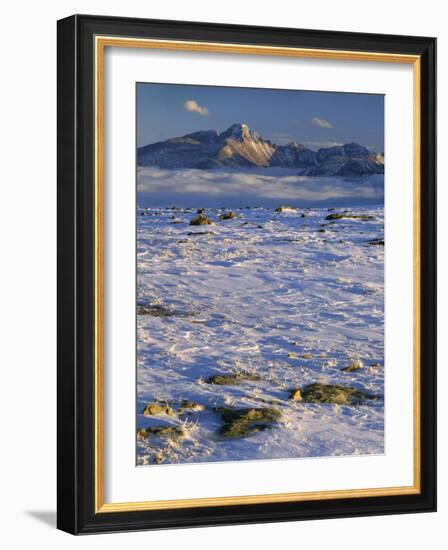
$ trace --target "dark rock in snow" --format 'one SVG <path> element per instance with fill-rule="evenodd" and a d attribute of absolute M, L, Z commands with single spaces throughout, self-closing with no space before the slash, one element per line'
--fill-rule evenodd
<path fill-rule="evenodd" d="M 304 402 L 313 403 L 321 403 L 345 405 L 361 404 L 368 400 L 376 399 L 376 396 L 366 393 L 349 386 L 315 383 L 301 388 L 301 392 Z"/>
<path fill-rule="evenodd" d="M 157 304 L 141 304 L 137 304 L 137 315 L 145 315 L 153 317 L 171 317 L 175 316 L 182 317 L 186 317 L 194 315 L 193 312 L 171 309 L 163 305 Z"/>
<path fill-rule="evenodd" d="M 291 391 L 290 398 L 291 399 L 295 401 L 302 401 L 303 399 L 300 389 L 295 389 Z"/>
<path fill-rule="evenodd" d="M 170 416 L 174 414 L 174 412 L 172 408 L 166 405 L 162 405 L 157 403 L 148 403 L 142 411 L 142 414 L 146 416 L 168 415 Z"/>
<path fill-rule="evenodd" d="M 197 412 L 205 410 L 205 406 L 201 404 L 194 402 L 190 400 L 183 400 L 180 405 L 178 412 L 179 414 L 183 414 L 185 411 L 192 412 Z"/>
<path fill-rule="evenodd" d="M 325 217 L 325 220 L 330 220 L 351 219 L 357 219 L 367 221 L 375 220 L 375 217 L 370 215 L 358 215 L 346 213 L 341 213 L 343 214 L 330 214 Z"/>
<path fill-rule="evenodd" d="M 224 213 L 219 216 L 219 219 L 222 220 L 227 220 L 236 218 L 236 214 L 232 211 L 230 211 L 225 213 Z"/>
<path fill-rule="evenodd" d="M 187 235 L 190 236 L 200 236 L 215 235 L 215 233 L 211 231 L 196 231 L 192 232 L 188 232 Z"/>
<path fill-rule="evenodd" d="M 212 225 L 213 221 L 209 218 L 202 214 L 199 214 L 193 218 L 190 222 L 190 225 Z"/>
<path fill-rule="evenodd" d="M 186 437 L 187 433 L 182 427 L 178 426 L 165 425 L 163 426 L 155 426 L 146 428 L 142 428 L 137 431 L 137 437 L 145 439 L 151 436 L 155 436 L 159 438 L 168 440 L 172 441 L 176 441 L 185 437 Z"/>
<path fill-rule="evenodd" d="M 247 408 L 232 410 L 230 409 L 223 413 L 222 417 L 225 424 L 220 430 L 220 434 L 225 437 L 239 438 L 248 436 L 263 430 L 273 427 L 274 424 L 279 421 L 281 417 L 281 413 L 278 409 L 267 407 L 265 408 Z"/>
<path fill-rule="evenodd" d="M 229 373 L 231 374 L 214 375 L 208 378 L 206 382 L 210 384 L 223 385 L 235 385 L 241 382 L 246 381 L 257 381 L 261 379 L 258 375 L 250 373 Z"/>
<path fill-rule="evenodd" d="M 346 372 L 352 372 L 362 369 L 363 365 L 361 361 L 357 360 L 358 361 L 354 361 L 351 363 L 346 367 L 342 368 L 341 371 Z"/>
<path fill-rule="evenodd" d="M 369 245 L 384 246 L 384 239 L 374 239 L 368 242 Z"/>
<path fill-rule="evenodd" d="M 277 207 L 275 210 L 276 213 L 289 212 L 294 212 L 297 210 L 294 208 L 289 206 L 284 205 Z"/>

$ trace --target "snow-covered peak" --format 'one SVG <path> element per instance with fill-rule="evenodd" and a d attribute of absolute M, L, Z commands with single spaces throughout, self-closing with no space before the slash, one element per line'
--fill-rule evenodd
<path fill-rule="evenodd" d="M 290 149 L 304 149 L 304 145 L 299 143 L 295 141 L 290 141 L 292 142 L 288 142 L 285 147 L 286 147 Z"/>
<path fill-rule="evenodd" d="M 384 157 L 375 154 L 363 146 L 356 143 L 351 143 L 320 149 L 316 152 L 293 140 L 286 145 L 278 145 L 264 138 L 244 123 L 235 123 L 221 133 L 214 130 L 203 130 L 138 148 L 138 166 L 156 166 L 169 169 L 184 168 L 210 169 L 222 166 L 244 167 L 251 166 L 263 167 L 276 166 L 297 168 L 301 175 L 318 176 L 316 175 L 335 176 L 366 175 L 384 173 Z"/>
<path fill-rule="evenodd" d="M 218 135 L 218 132 L 214 130 L 202 130 L 198 131 L 185 135 L 182 139 L 188 138 L 192 140 L 196 141 L 200 143 L 211 143 L 215 140 Z"/>
<path fill-rule="evenodd" d="M 244 140 L 258 139 L 258 135 L 250 130 L 247 124 L 241 123 L 237 123 L 232 125 L 218 136 L 222 139 Z"/>

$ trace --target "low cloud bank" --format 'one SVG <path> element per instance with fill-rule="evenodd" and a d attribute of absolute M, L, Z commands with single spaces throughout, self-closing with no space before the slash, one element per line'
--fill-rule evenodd
<path fill-rule="evenodd" d="M 169 206 L 174 205 L 188 207 L 223 207 L 236 208 L 242 206 L 257 206 L 272 207 L 284 203 L 294 206 L 346 206 L 382 204 L 384 199 L 384 175 L 379 175 L 356 178 L 316 177 L 297 176 L 293 171 L 281 168 L 272 168 L 252 169 L 244 171 L 224 170 L 198 170 L 194 169 L 166 170 L 151 167 L 138 169 L 137 178 L 138 205 L 143 206 Z"/>

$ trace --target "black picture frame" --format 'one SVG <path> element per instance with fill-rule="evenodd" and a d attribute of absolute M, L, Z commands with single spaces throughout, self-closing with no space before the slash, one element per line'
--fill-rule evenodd
<path fill-rule="evenodd" d="M 58 418 L 57 527 L 72 534 L 253 523 L 436 511 L 436 191 L 436 38 L 261 27 L 78 15 L 58 21 L 58 108 L 58 328 Z M 420 98 L 420 164 L 421 270 L 420 355 L 422 367 L 420 371 L 420 453 L 421 467 L 420 492 L 416 494 L 360 497 L 338 499 L 153 510 L 118 511 L 97 513 L 95 509 L 95 348 L 95 268 L 95 193 L 94 40 L 97 35 L 300 48 L 384 53 L 419 56 L 421 75 Z"/>

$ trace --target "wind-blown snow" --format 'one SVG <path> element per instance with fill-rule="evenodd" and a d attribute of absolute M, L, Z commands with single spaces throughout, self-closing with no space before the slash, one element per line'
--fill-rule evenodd
<path fill-rule="evenodd" d="M 384 321 L 383 246 L 371 245 L 369 241 L 383 238 L 383 207 L 353 207 L 352 213 L 374 216 L 372 220 L 346 219 L 326 221 L 327 209 L 294 209 L 279 214 L 268 208 L 242 208 L 235 211 L 237 218 L 219 221 L 219 210 L 207 209 L 204 213 L 215 221 L 214 225 L 190 226 L 189 222 L 196 213 L 193 209 L 139 208 L 137 215 L 137 303 L 152 309 L 153 315 L 137 315 L 137 428 L 166 425 L 183 426 L 188 436 L 176 442 L 137 438 L 137 464 L 171 463 L 378 454 L 384 451 L 384 402 L 383 325 Z M 218 434 L 222 421 L 219 407 L 261 407 L 274 406 L 282 412 L 282 419 L 273 427 L 246 438 L 226 439 Z M 378 396 L 365 404 L 345 406 L 296 402 L 289 399 L 291 390 L 314 382 L 349 385 Z M 146 404 L 156 402 L 179 403 L 185 398 L 205 406 L 204 410 L 181 416 L 145 416 L 141 414 Z M 233 386 L 207 384 L 209 376 L 238 372 L 258 375 L 261 380 L 243 381 Z M 197 184 L 202 197 L 208 180 L 216 187 L 215 175 L 209 172 L 183 171 L 189 191 Z M 253 178 L 268 191 L 273 185 L 273 176 L 249 175 L 246 183 L 254 193 Z M 151 176 L 163 187 L 169 184 L 169 171 L 150 169 Z M 292 180 L 279 183 L 285 198 L 302 181 L 291 175 Z M 360 360 L 364 367 L 351 373 L 340 370 L 355 360 Z M 233 181 L 231 172 L 226 172 L 225 188 L 244 184 Z M 308 198 L 312 187 L 303 182 L 300 193 Z M 139 174 L 139 191 L 145 190 L 145 171 Z"/>

